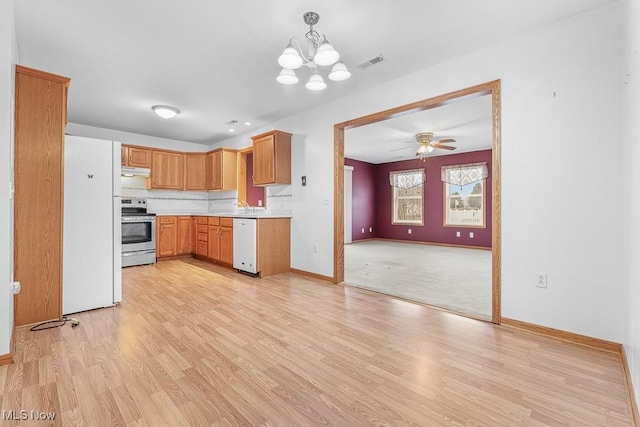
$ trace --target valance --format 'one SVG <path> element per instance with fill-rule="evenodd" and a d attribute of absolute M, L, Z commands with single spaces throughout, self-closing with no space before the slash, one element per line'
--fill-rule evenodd
<path fill-rule="evenodd" d="M 425 169 L 413 169 L 415 170 L 396 171 L 390 172 L 389 178 L 391 186 L 404 189 L 409 189 L 423 184 L 426 180 Z"/>
<path fill-rule="evenodd" d="M 454 185 L 462 186 L 479 181 L 488 177 L 488 168 L 486 162 L 481 162 L 477 163 L 447 166 L 443 166 L 441 169 L 441 181 L 447 183 Z"/>

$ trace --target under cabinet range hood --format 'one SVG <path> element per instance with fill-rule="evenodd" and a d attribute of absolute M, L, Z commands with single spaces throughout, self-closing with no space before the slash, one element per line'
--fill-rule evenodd
<path fill-rule="evenodd" d="M 130 167 L 122 167 L 121 170 L 121 176 L 137 176 L 150 177 L 150 169 L 148 168 Z"/>

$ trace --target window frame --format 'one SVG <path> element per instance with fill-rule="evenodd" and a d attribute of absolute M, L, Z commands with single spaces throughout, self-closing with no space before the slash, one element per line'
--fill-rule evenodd
<path fill-rule="evenodd" d="M 424 202 L 425 204 L 424 191 L 425 183 L 423 182 L 419 185 L 415 187 L 420 187 L 420 220 L 401 220 L 397 218 L 398 207 L 397 204 L 398 197 L 397 195 L 398 191 L 403 189 L 392 185 L 391 198 L 391 225 L 409 225 L 424 226 L 425 209 Z M 399 171 L 389 171 L 391 180 L 392 175 L 398 173 L 407 173 L 407 170 L 403 170 Z M 419 196 L 413 196 L 411 197 L 401 197 L 401 199 L 417 199 Z M 423 174 L 424 170 L 420 169 L 415 171 L 416 175 L 418 173 Z"/>
<path fill-rule="evenodd" d="M 470 228 L 482 229 L 486 228 L 486 184 L 487 178 L 484 179 L 463 185 L 463 187 L 470 186 L 474 186 L 479 183 L 482 185 L 481 199 L 480 218 L 482 223 L 477 225 L 473 224 L 467 224 L 451 222 L 449 213 L 451 212 L 450 205 L 451 201 L 450 196 L 453 189 L 461 187 L 456 184 L 450 184 L 446 182 L 443 182 L 443 227 Z"/>

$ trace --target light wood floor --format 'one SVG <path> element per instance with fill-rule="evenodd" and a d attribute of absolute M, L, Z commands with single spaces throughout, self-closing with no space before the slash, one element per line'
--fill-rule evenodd
<path fill-rule="evenodd" d="M 566 343 L 482 322 L 360 289 L 340 286 L 288 274 L 262 279 L 252 278 L 194 260 L 178 260 L 124 270 L 124 303 L 119 307 L 98 310 L 77 315 L 82 325 L 38 332 L 18 329 L 14 364 L 0 367 L 0 410 L 54 411 L 57 417 L 53 423 L 33 422 L 29 425 L 131 426 L 190 425 L 300 426 L 321 425 L 356 426 L 392 426 L 405 425 L 512 426 L 523 425 L 622 426 L 631 425 L 619 355 Z M 28 425 L 27 422 L 0 421 L 2 426 Z"/>

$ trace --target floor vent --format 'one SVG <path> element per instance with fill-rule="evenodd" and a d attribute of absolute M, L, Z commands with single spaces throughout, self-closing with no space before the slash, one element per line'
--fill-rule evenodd
<path fill-rule="evenodd" d="M 385 59 L 384 58 L 381 54 L 378 54 L 378 55 L 360 64 L 358 64 L 358 68 L 362 69 L 363 70 L 365 69 L 381 62 Z"/>

